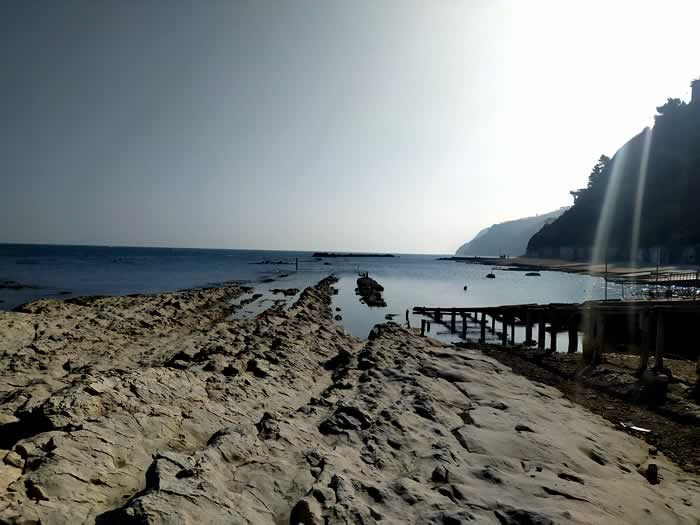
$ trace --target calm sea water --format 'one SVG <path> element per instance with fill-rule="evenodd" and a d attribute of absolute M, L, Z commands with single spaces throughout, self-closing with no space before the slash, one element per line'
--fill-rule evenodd
<path fill-rule="evenodd" d="M 303 288 L 332 273 L 339 277 L 339 294 L 334 297 L 334 308 L 340 308 L 341 322 L 353 335 L 365 337 L 374 325 L 385 320 L 386 313 L 398 314 L 396 321 L 405 321 L 405 311 L 415 306 L 470 307 L 527 303 L 572 302 L 602 298 L 604 294 L 603 279 L 588 276 L 555 272 L 541 272 L 541 277 L 526 277 L 523 272 L 495 271 L 496 279 L 485 279 L 491 268 L 485 266 L 437 260 L 438 255 L 402 255 L 392 258 L 337 258 L 314 261 L 310 252 L 260 251 L 28 245 L 0 245 L 0 281 L 10 281 L 26 286 L 18 289 L 0 285 L 0 309 L 11 309 L 25 302 L 44 297 L 61 298 L 86 295 L 153 293 L 220 284 L 229 281 L 246 281 L 265 291 L 271 288 Z M 367 272 L 385 287 L 386 308 L 370 308 L 360 303 L 354 292 L 358 272 Z M 619 290 L 611 285 L 608 297 L 619 297 Z M 411 315 L 411 324 L 420 326 L 420 318 Z M 266 261 L 289 264 L 255 264 Z M 295 271 L 295 259 L 299 259 L 299 272 Z M 450 338 L 446 333 L 437 333 L 440 338 Z"/>

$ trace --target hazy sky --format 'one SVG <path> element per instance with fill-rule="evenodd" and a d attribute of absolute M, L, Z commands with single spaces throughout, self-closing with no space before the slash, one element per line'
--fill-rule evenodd
<path fill-rule="evenodd" d="M 591 167 L 601 153 L 609 154 L 651 122 L 656 107 L 669 96 L 689 98 L 689 81 L 700 74 L 699 39 L 700 2 L 467 0 L 227 1 L 20 1 L 0 5 L 0 210 L 0 241 L 209 247 L 449 253 L 491 223 L 549 211 L 570 203 L 569 190 L 584 186 Z"/>

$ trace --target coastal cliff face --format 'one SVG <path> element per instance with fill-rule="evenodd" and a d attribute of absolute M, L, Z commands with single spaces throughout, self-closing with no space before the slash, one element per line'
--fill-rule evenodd
<path fill-rule="evenodd" d="M 700 102 L 695 100 L 689 104 L 670 98 L 666 105 L 659 107 L 654 128 L 648 128 L 625 144 L 599 173 L 592 173 L 587 188 L 574 192 L 575 202 L 572 208 L 551 224 L 545 226 L 530 239 L 526 255 L 577 260 L 590 260 L 597 252 L 599 260 L 651 263 L 674 263 L 697 264 L 700 260 L 700 216 L 697 212 L 696 197 L 700 191 Z M 598 240 L 598 250 L 593 249 Z"/>
<path fill-rule="evenodd" d="M 697 523 L 700 518 L 700 481 L 659 455 L 651 456 L 646 443 L 615 430 L 608 422 L 566 400 L 556 389 L 533 383 L 476 350 L 455 349 L 392 323 L 377 326 L 368 342 L 347 335 L 331 320 L 332 277 L 306 289 L 290 308 L 273 307 L 253 319 L 231 319 L 230 313 L 246 300 L 236 287 L 151 296 L 80 299 L 67 302 L 41 301 L 25 306 L 20 313 L 0 313 L 0 510 L 0 523 L 94 524 L 279 523 L 494 523 Z M 652 486 L 642 474 L 652 462 L 659 467 L 662 483 Z"/>
<path fill-rule="evenodd" d="M 459 256 L 497 256 L 503 254 L 517 256 L 525 254 L 529 239 L 545 225 L 553 221 L 569 208 L 564 207 L 552 212 L 541 215 L 514 220 L 496 224 L 482 230 L 470 241 L 461 246 L 455 253 Z"/>

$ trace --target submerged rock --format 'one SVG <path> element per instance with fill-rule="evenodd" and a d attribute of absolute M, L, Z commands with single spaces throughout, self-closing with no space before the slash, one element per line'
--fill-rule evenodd
<path fill-rule="evenodd" d="M 382 293 L 384 290 L 383 286 L 376 281 L 365 274 L 361 277 L 357 279 L 357 286 L 356 293 L 361 296 L 361 301 L 370 306 L 385 307 L 386 303 L 382 297 Z"/>

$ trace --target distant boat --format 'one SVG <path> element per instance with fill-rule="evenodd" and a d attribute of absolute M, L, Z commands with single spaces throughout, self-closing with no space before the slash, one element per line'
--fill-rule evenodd
<path fill-rule="evenodd" d="M 495 277 L 496 277 L 494 273 L 490 273 L 486 275 L 486 278 L 491 279 L 495 279 Z"/>
<path fill-rule="evenodd" d="M 542 275 L 538 272 L 529 272 L 524 275 L 526 276 L 538 276 Z"/>

